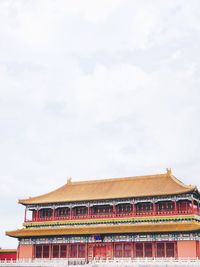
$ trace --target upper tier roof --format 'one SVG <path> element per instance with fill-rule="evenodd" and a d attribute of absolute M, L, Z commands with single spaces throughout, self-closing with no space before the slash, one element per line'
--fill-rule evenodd
<path fill-rule="evenodd" d="M 121 178 L 106 179 L 85 181 L 73 182 L 70 180 L 63 186 L 49 193 L 35 197 L 19 200 L 19 203 L 26 205 L 31 204 L 56 203 L 65 202 L 85 201 L 94 200 L 100 200 L 113 199 L 124 198 L 139 197 L 150 196 L 173 195 L 191 192 L 197 187 L 189 185 L 185 185 L 172 175 L 171 170 L 167 170 L 167 172 L 163 174 L 150 175 L 144 176 L 140 176 Z"/>

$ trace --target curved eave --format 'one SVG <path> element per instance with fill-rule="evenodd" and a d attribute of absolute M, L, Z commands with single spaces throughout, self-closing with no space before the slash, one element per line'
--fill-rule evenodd
<path fill-rule="evenodd" d="M 200 197 L 200 192 L 197 186 L 194 186 L 194 190 L 192 191 L 196 192 Z"/>
<path fill-rule="evenodd" d="M 26 237 L 54 236 L 73 235 L 81 235 L 104 234 L 127 233 L 148 233 L 179 232 L 183 232 L 200 231 L 200 223 L 194 222 L 190 222 L 188 223 L 162 223 L 152 224 L 128 225 L 120 225 L 98 226 L 71 227 L 47 228 L 35 229 L 31 228 L 27 229 L 21 229 L 13 231 L 6 232 L 6 235 L 17 238 Z"/>
<path fill-rule="evenodd" d="M 128 195 L 124 197 L 120 196 L 121 195 L 114 197 L 116 198 L 111 197 L 99 198 L 86 198 L 75 200 L 69 200 L 63 201 L 65 200 L 59 201 L 60 200 L 52 201 L 31 201 L 28 199 L 24 199 L 18 200 L 18 203 L 27 206 L 25 205 L 38 204 L 42 204 L 59 203 L 73 202 L 90 201 L 99 201 L 115 199 L 133 198 L 136 197 L 138 198 L 143 197 L 147 197 L 164 196 L 171 196 L 178 195 L 182 194 L 191 193 L 195 191 L 195 187 L 194 187 L 187 190 L 183 190 L 171 193 L 155 194 L 143 194 L 135 196 L 131 195 Z M 200 195 L 199 191 L 198 192 Z"/>
<path fill-rule="evenodd" d="M 85 201 L 115 199 L 129 198 L 140 197 L 147 197 L 176 195 L 181 194 L 189 193 L 194 191 L 198 191 L 197 187 L 189 185 L 189 186 L 184 184 L 169 172 L 163 174 L 152 175 L 146 176 L 141 176 L 109 179 L 95 180 L 79 182 L 72 182 L 68 183 L 61 187 L 53 191 L 43 195 L 26 199 L 21 199 L 17 202 L 24 205 L 38 204 L 57 203 L 76 202 Z"/>

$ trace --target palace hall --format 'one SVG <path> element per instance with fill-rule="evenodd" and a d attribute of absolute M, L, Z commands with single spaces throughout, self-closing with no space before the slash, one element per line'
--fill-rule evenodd
<path fill-rule="evenodd" d="M 35 197 L 18 200 L 25 208 L 25 213 L 23 225 L 21 229 L 5 232 L 9 237 L 18 238 L 17 259 L 55 259 L 59 258 L 74 259 L 82 259 L 88 262 L 95 260 L 103 260 L 143 258 L 200 258 L 200 193 L 196 186 L 186 185 L 174 176 L 170 168 L 165 173 L 141 176 L 81 181 L 74 181 L 70 179 L 61 187 L 51 192 Z"/>

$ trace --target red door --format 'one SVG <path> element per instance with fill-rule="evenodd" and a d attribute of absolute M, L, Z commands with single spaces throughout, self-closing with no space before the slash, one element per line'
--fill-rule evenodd
<path fill-rule="evenodd" d="M 99 244 L 95 246 L 94 249 L 94 258 L 97 259 L 102 260 L 106 259 L 106 246 L 101 244 Z"/>

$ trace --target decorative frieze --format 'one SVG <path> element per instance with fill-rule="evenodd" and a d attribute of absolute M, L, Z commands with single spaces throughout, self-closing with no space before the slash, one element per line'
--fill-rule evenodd
<path fill-rule="evenodd" d="M 101 239 L 100 240 L 95 238 L 95 235 L 87 236 L 78 236 L 70 237 L 62 236 L 64 237 L 34 238 L 23 238 L 19 240 L 19 243 L 24 245 L 35 244 L 52 244 L 63 243 L 61 244 L 70 243 L 86 243 L 107 242 L 105 243 L 114 242 L 138 242 L 159 241 L 165 241 L 192 240 L 196 240 L 200 241 L 200 232 L 195 232 L 197 233 L 187 233 L 171 234 L 173 233 L 167 234 L 133 234 L 111 235 L 102 235 Z"/>
<path fill-rule="evenodd" d="M 122 218 L 124 217 L 118 218 L 110 218 L 104 219 L 106 218 L 98 219 L 92 219 L 72 220 L 60 220 L 54 221 L 34 222 L 28 222 L 23 225 L 27 228 L 32 227 L 36 228 L 51 227 L 61 227 L 79 225 L 85 226 L 90 225 L 98 225 L 105 224 L 105 223 L 109 225 L 113 224 L 127 224 L 125 223 L 134 224 L 139 224 L 146 223 L 146 222 L 154 224 L 154 223 L 165 222 L 169 222 L 180 221 L 184 222 L 193 221 L 200 221 L 200 216 L 194 215 L 174 215 L 169 216 L 165 215 L 166 216 L 154 216 L 132 217 Z"/>

